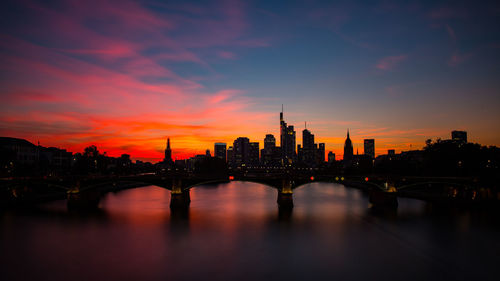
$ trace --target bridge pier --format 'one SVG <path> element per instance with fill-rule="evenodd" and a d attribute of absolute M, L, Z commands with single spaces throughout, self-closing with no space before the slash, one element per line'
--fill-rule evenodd
<path fill-rule="evenodd" d="M 293 208 L 293 194 L 291 193 L 283 193 L 280 191 L 279 190 L 277 199 L 278 207 L 281 209 L 289 209 Z"/>
<path fill-rule="evenodd" d="M 189 207 L 190 203 L 190 194 L 189 189 L 185 190 L 182 187 L 182 180 L 179 178 L 174 178 L 173 181 L 171 192 L 170 208 L 173 209 L 185 209 Z"/>
<path fill-rule="evenodd" d="M 99 206 L 101 194 L 99 191 L 94 190 L 90 190 L 80 191 L 80 182 L 77 182 L 76 185 L 67 192 L 67 206 L 68 210 L 73 211 L 82 211 L 97 210 Z"/>
<path fill-rule="evenodd" d="M 396 192 L 387 192 L 385 191 L 372 189 L 369 194 L 369 202 L 376 208 L 397 208 L 398 206 L 397 196 Z"/>
<path fill-rule="evenodd" d="M 287 178 L 286 178 L 282 180 L 282 186 L 280 190 L 278 191 L 278 195 L 277 202 L 280 209 L 282 208 L 285 209 L 289 209 L 293 208 L 293 196 L 292 183 L 291 179 Z"/>

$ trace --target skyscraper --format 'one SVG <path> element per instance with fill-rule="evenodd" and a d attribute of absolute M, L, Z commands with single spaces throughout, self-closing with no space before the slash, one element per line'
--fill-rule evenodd
<path fill-rule="evenodd" d="M 319 166 L 323 165 L 325 161 L 325 143 L 319 143 L 318 146 L 316 153 L 317 158 L 316 159 L 316 165 Z"/>
<path fill-rule="evenodd" d="M 234 160 L 233 165 L 237 167 L 248 164 L 249 163 L 250 145 L 249 139 L 245 137 L 239 137 L 234 141 L 233 146 L 233 158 Z"/>
<path fill-rule="evenodd" d="M 282 156 L 280 147 L 276 147 L 276 141 L 275 137 L 271 134 L 267 134 L 264 140 L 264 147 L 261 151 L 261 161 L 263 165 L 270 166 L 276 166 L 280 165 Z"/>
<path fill-rule="evenodd" d="M 310 167 L 315 166 L 315 165 L 317 161 L 317 153 L 316 148 L 314 142 L 314 134 L 312 134 L 309 130 L 305 129 L 304 129 L 302 133 L 302 138 L 303 144 L 301 148 L 300 154 L 300 158 L 299 160 L 306 165 Z"/>
<path fill-rule="evenodd" d="M 375 158 L 375 143 L 374 139 L 364 139 L 364 155 L 366 155 L 372 158 Z"/>
<path fill-rule="evenodd" d="M 293 163 L 296 157 L 296 153 L 295 149 L 296 143 L 296 133 L 293 125 L 288 126 L 286 122 L 284 121 L 283 116 L 283 107 L 280 116 L 280 144 L 282 152 L 282 159 L 284 164 L 289 164 Z"/>
<path fill-rule="evenodd" d="M 252 165 L 253 166 L 257 166 L 260 164 L 259 161 L 259 142 L 250 142 L 249 145 L 249 155 L 248 164 Z"/>
<path fill-rule="evenodd" d="M 276 145 L 276 141 L 275 137 L 271 134 L 266 134 L 266 136 L 264 140 L 264 148 L 265 150 L 269 150 L 273 149 Z"/>
<path fill-rule="evenodd" d="M 349 135 L 349 130 L 347 130 L 347 137 L 345 141 L 344 148 L 344 153 L 343 157 L 344 161 L 351 161 L 353 157 L 353 149 L 352 142 Z"/>
<path fill-rule="evenodd" d="M 168 137 L 167 142 L 167 146 L 165 150 L 165 155 L 164 162 L 168 164 L 171 164 L 173 162 L 172 159 L 172 154 L 170 144 L 170 140 Z"/>
<path fill-rule="evenodd" d="M 233 146 L 229 146 L 227 150 L 227 162 L 229 166 L 233 166 L 235 165 L 234 163 L 234 159 Z"/>
<path fill-rule="evenodd" d="M 226 143 L 215 143 L 214 146 L 214 157 L 217 157 L 225 161 L 226 161 Z"/>

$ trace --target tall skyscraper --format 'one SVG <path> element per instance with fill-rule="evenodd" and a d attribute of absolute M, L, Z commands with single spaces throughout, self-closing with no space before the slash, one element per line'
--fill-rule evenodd
<path fill-rule="evenodd" d="M 239 137 L 234 141 L 233 146 L 233 152 L 234 166 L 238 167 L 249 163 L 250 153 L 250 143 L 248 138 L 244 137 Z"/>
<path fill-rule="evenodd" d="M 304 129 L 302 133 L 302 141 L 303 143 L 301 148 L 299 160 L 306 165 L 310 167 L 315 166 L 317 161 L 317 153 L 316 148 L 314 142 L 314 134 L 312 134 L 309 130 L 305 129 Z"/>
<path fill-rule="evenodd" d="M 234 161 L 234 153 L 233 146 L 229 146 L 227 150 L 227 162 L 229 166 L 235 166 Z"/>
<path fill-rule="evenodd" d="M 264 140 L 264 149 L 267 150 L 272 150 L 276 145 L 276 141 L 275 137 L 271 134 L 266 134 L 266 136 Z"/>
<path fill-rule="evenodd" d="M 312 149 L 314 146 L 314 134 L 312 134 L 309 130 L 305 129 L 303 131 L 303 148 L 306 149 Z"/>
<path fill-rule="evenodd" d="M 280 144 L 282 152 L 282 159 L 284 164 L 289 164 L 293 163 L 296 157 L 296 153 L 295 149 L 296 143 L 296 133 L 293 125 L 287 125 L 283 118 L 283 107 L 280 116 Z"/>
<path fill-rule="evenodd" d="M 317 157 L 316 165 L 319 166 L 323 165 L 325 161 L 325 143 L 319 143 L 318 146 L 316 153 Z"/>
<path fill-rule="evenodd" d="M 165 151 L 165 155 L 164 162 L 168 164 L 171 164 L 173 162 L 172 158 L 172 154 L 170 144 L 170 140 L 168 137 L 167 141 L 167 145 Z"/>
<path fill-rule="evenodd" d="M 264 140 L 264 147 L 261 151 L 261 163 L 266 166 L 279 166 L 281 162 L 281 158 L 282 156 L 280 147 L 276 147 L 276 141 L 275 137 L 271 134 L 267 134 Z"/>
<path fill-rule="evenodd" d="M 375 158 L 375 143 L 374 139 L 364 139 L 364 154 L 371 157 L 371 158 Z"/>
<path fill-rule="evenodd" d="M 259 157 L 259 142 L 250 142 L 249 145 L 249 155 L 248 164 L 252 165 L 253 166 L 257 166 L 260 164 Z"/>
<path fill-rule="evenodd" d="M 452 138 L 452 140 L 458 142 L 463 143 L 467 143 L 467 132 L 465 131 L 459 131 L 455 130 L 451 132 Z"/>
<path fill-rule="evenodd" d="M 226 161 L 226 143 L 215 143 L 214 146 L 214 157 L 217 157 L 225 161 Z"/>
<path fill-rule="evenodd" d="M 347 130 L 347 137 L 345 141 L 344 148 L 344 153 L 343 157 L 344 161 L 351 161 L 353 157 L 353 149 L 352 142 L 349 135 L 349 130 Z"/>

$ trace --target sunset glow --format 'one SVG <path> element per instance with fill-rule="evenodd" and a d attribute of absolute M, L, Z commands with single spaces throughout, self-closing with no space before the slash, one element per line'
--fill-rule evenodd
<path fill-rule="evenodd" d="M 326 143 L 326 152 L 332 151 L 341 159 L 346 130 L 350 129 L 355 151 L 363 152 L 363 138 L 376 138 L 376 154 L 386 153 L 388 148 L 398 151 L 421 148 L 427 138 L 448 138 L 452 129 L 467 130 L 471 141 L 500 146 L 500 103 L 499 56 L 500 52 L 499 11 L 487 6 L 455 8 L 430 3 L 381 5 L 362 10 L 356 9 L 367 4 L 282 3 L 226 1 L 168 4 L 152 1 L 27 1 L 8 1 L 2 4 L 0 38 L 0 135 L 21 138 L 46 146 L 54 146 L 77 152 L 92 144 L 112 157 L 126 153 L 139 160 L 158 161 L 162 159 L 167 137 L 171 138 L 173 157 L 181 159 L 213 149 L 215 141 L 230 144 L 241 135 L 262 143 L 266 133 L 279 137 L 279 111 L 284 103 L 287 122 L 295 126 L 299 144 L 305 120 L 318 142 Z M 389 26 L 390 18 L 402 20 L 401 26 Z M 475 22 L 474 28 L 465 23 Z"/>

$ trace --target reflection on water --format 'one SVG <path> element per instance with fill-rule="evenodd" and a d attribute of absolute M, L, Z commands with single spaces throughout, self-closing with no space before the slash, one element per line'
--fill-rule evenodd
<path fill-rule="evenodd" d="M 226 184 L 196 187 L 190 191 L 191 203 L 188 209 L 170 208 L 170 191 L 154 186 L 107 194 L 98 211 L 84 214 L 68 212 L 64 201 L 50 203 L 32 210 L 12 211 L 1 214 L 0 243 L 0 269 L 2 280 L 89 280 L 93 279 L 116 280 L 254 280 L 258 279 L 319 280 L 346 279 L 427 280 L 496 280 L 495 270 L 498 259 L 496 255 L 499 249 L 498 230 L 493 222 L 482 214 L 446 209 L 442 210 L 418 200 L 400 199 L 398 210 L 374 210 L 369 208 L 368 197 L 359 190 L 335 184 L 315 183 L 295 189 L 293 197 L 294 208 L 277 208 L 277 190 L 255 183 L 231 182 Z"/>

